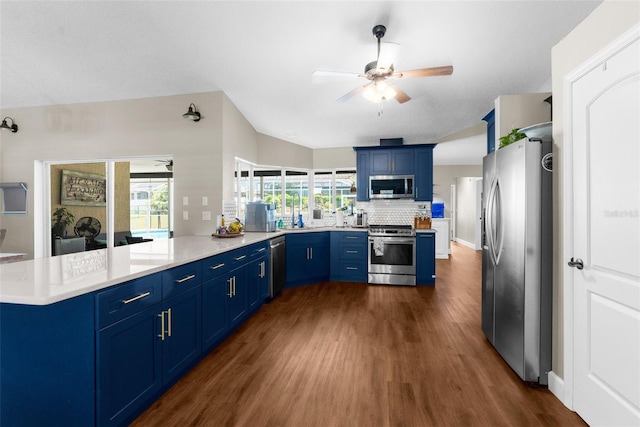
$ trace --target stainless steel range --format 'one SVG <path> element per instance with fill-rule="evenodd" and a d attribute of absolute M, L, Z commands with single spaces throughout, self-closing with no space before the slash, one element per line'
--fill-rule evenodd
<path fill-rule="evenodd" d="M 372 284 L 403 285 L 416 286 L 416 246 L 415 231 L 411 225 L 370 225 L 368 233 L 368 282 Z"/>

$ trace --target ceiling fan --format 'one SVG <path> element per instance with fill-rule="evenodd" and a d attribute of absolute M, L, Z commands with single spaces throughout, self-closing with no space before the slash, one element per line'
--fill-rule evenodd
<path fill-rule="evenodd" d="M 385 100 L 393 98 L 400 103 L 408 102 L 411 98 L 404 92 L 388 80 L 420 77 L 452 75 L 453 71 L 453 66 L 444 66 L 418 69 L 396 72 L 393 63 L 399 44 L 385 42 L 381 46 L 381 40 L 386 32 L 386 27 L 382 25 L 375 25 L 371 31 L 377 40 L 377 59 L 365 65 L 364 73 L 355 73 L 317 70 L 313 72 L 313 76 L 352 76 L 365 78 L 369 81 L 347 93 L 335 101 L 342 103 L 361 93 L 368 100 L 375 103 L 381 103 Z"/>

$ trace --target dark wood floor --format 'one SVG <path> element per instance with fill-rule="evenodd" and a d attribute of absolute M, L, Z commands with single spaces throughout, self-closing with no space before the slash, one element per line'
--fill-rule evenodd
<path fill-rule="evenodd" d="M 453 243 L 451 260 L 437 260 L 437 283 L 435 287 L 399 287 L 333 282 L 285 290 L 280 298 L 266 305 L 135 421 L 134 426 L 491 426 L 585 426 L 581 419 L 562 405 L 546 388 L 524 385 L 487 342 L 480 328 L 481 274 L 481 253 Z"/>

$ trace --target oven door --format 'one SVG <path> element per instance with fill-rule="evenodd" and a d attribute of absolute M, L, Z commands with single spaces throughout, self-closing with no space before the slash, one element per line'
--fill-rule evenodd
<path fill-rule="evenodd" d="M 416 253 L 415 248 L 416 242 L 415 237 L 381 237 L 369 236 L 368 241 L 368 273 L 387 274 L 412 275 L 416 275 Z"/>

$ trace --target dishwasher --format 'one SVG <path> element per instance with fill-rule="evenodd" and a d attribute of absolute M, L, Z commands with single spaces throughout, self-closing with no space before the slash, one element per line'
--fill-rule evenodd
<path fill-rule="evenodd" d="M 286 282 L 285 255 L 286 257 L 285 248 L 285 236 L 281 236 L 270 240 L 270 262 L 271 266 L 270 270 L 271 272 L 269 280 L 269 291 L 268 302 L 276 298 L 284 286 Z"/>

